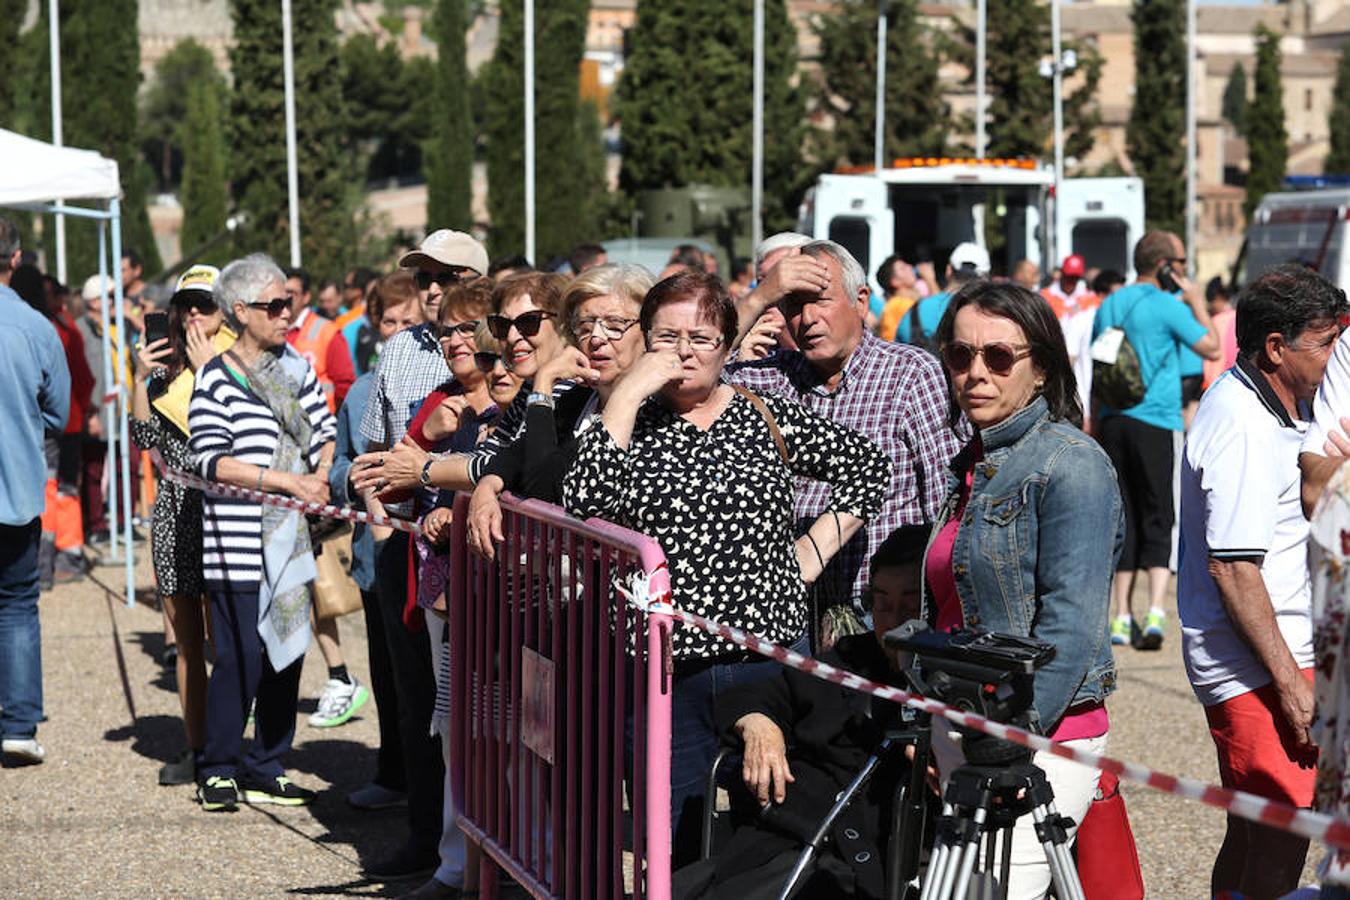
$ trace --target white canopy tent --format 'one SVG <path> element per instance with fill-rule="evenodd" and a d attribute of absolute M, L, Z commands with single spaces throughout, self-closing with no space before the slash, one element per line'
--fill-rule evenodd
<path fill-rule="evenodd" d="M 116 329 L 124 349 L 126 345 L 121 277 L 110 276 L 112 260 L 120 263 L 122 248 L 120 212 L 121 192 L 118 163 L 92 151 L 56 146 L 0 128 L 0 206 L 92 219 L 98 224 L 99 275 L 103 283 L 104 297 L 111 286 Z M 132 492 L 127 418 L 131 386 L 124 384 L 125 366 L 113 366 L 108 303 L 103 303 L 101 313 L 104 382 L 109 393 L 113 393 L 105 474 L 110 520 L 110 557 L 119 557 L 119 523 L 124 554 L 126 603 L 134 604 L 134 561 L 131 520 Z M 120 457 L 121 509 L 117 508 L 113 483 L 119 469 L 113 462 Z M 103 207 L 69 205 L 70 200 L 93 201 Z"/>

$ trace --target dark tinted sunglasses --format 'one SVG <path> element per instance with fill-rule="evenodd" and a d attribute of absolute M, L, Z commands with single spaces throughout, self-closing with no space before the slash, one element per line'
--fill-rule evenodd
<path fill-rule="evenodd" d="M 194 310 L 204 315 L 214 314 L 219 308 L 212 295 L 201 291 L 185 292 L 185 293 L 175 299 L 174 304 L 177 308 L 183 311 Z"/>
<path fill-rule="evenodd" d="M 457 333 L 463 338 L 473 338 L 480 324 L 477 319 L 456 323 L 446 323 L 437 327 L 437 338 L 441 341 L 448 340 L 453 334 Z"/>
<path fill-rule="evenodd" d="M 481 372 L 486 374 L 492 372 L 500 362 L 505 368 L 505 364 L 501 354 L 485 351 L 479 351 L 474 354 L 474 358 L 477 369 Z"/>
<path fill-rule="evenodd" d="M 443 288 L 457 283 L 465 279 L 460 272 L 452 271 L 445 271 L 434 273 L 423 270 L 417 270 L 414 275 L 418 290 L 427 290 L 433 283 Z"/>
<path fill-rule="evenodd" d="M 1010 374 L 1017 361 L 1030 355 L 1030 349 L 1025 345 L 1014 345 L 1009 343 L 995 342 L 977 348 L 967 343 L 956 341 L 942 347 L 942 357 L 945 364 L 953 373 L 964 373 L 970 369 L 976 356 L 983 356 L 985 365 L 992 374 L 1003 376 Z"/>
<path fill-rule="evenodd" d="M 274 319 L 279 317 L 290 308 L 291 302 L 289 298 L 281 297 L 265 302 L 260 301 L 247 304 L 250 308 L 266 310 L 269 319 Z"/>
<path fill-rule="evenodd" d="M 486 321 L 492 336 L 501 341 L 506 340 L 513 325 L 521 336 L 528 338 L 538 334 L 544 320 L 554 318 L 554 313 L 542 310 L 533 310 L 522 314 L 513 319 L 498 314 L 490 315 Z"/>

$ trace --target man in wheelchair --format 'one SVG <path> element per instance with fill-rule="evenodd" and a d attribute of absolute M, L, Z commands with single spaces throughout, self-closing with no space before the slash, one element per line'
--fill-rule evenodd
<path fill-rule="evenodd" d="M 676 897 L 742 900 L 781 897 L 807 844 L 812 841 L 837 800 L 891 733 L 904 726 L 901 707 L 785 667 L 780 675 L 727 693 L 717 701 L 717 722 L 727 744 L 741 750 L 741 778 L 726 785 L 731 800 L 730 833 L 712 855 L 675 873 Z M 792 896 L 883 898 L 888 877 L 883 865 L 891 835 L 897 786 L 909 779 L 912 750 L 897 743 L 882 752 L 874 769 L 855 797 L 834 820 L 808 866 L 797 876 Z M 920 613 L 920 569 L 930 530 L 925 525 L 898 528 L 878 549 L 871 562 L 868 598 L 874 631 L 842 638 L 821 660 L 873 680 L 895 683 L 900 671 L 892 653 L 883 648 L 882 635 Z"/>

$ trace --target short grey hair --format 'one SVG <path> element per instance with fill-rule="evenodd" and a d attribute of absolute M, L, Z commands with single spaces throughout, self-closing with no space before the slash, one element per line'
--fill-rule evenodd
<path fill-rule="evenodd" d="M 0 272 L 7 271 L 10 266 L 10 262 L 15 252 L 19 250 L 21 245 L 20 233 L 14 223 L 5 217 L 0 217 Z"/>
<path fill-rule="evenodd" d="M 755 271 L 757 278 L 763 274 L 759 271 L 765 258 L 773 252 L 784 249 L 797 248 L 812 243 L 813 239 L 807 235 L 796 232 L 787 231 L 778 233 L 762 240 L 755 249 L 754 257 Z"/>
<path fill-rule="evenodd" d="M 258 252 L 230 262 L 221 271 L 215 284 L 213 294 L 230 327 L 238 332 L 240 324 L 233 310 L 235 304 L 240 303 L 248 304 L 257 301 L 270 284 L 285 284 L 286 276 L 276 262 L 267 254 Z"/>
<path fill-rule="evenodd" d="M 862 290 L 867 289 L 867 277 L 862 267 L 848 249 L 838 243 L 830 240 L 815 240 L 800 247 L 803 254 L 817 258 L 827 256 L 835 260 L 840 265 L 842 282 L 845 294 L 852 300 L 856 300 Z"/>

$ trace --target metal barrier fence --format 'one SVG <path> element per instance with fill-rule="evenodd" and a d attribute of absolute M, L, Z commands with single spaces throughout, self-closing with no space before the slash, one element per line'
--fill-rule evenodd
<path fill-rule="evenodd" d="M 463 830 L 483 851 L 481 896 L 495 898 L 499 871 L 505 871 L 537 898 L 670 898 L 670 726 L 671 706 L 670 617 L 633 610 L 615 593 L 614 584 L 637 570 L 667 580 L 664 556 L 654 540 L 598 520 L 581 522 L 552 505 L 503 496 L 503 544 L 492 563 L 470 553 L 466 541 L 467 496 L 457 498 L 452 532 L 449 607 L 451 646 L 451 783 Z"/>

